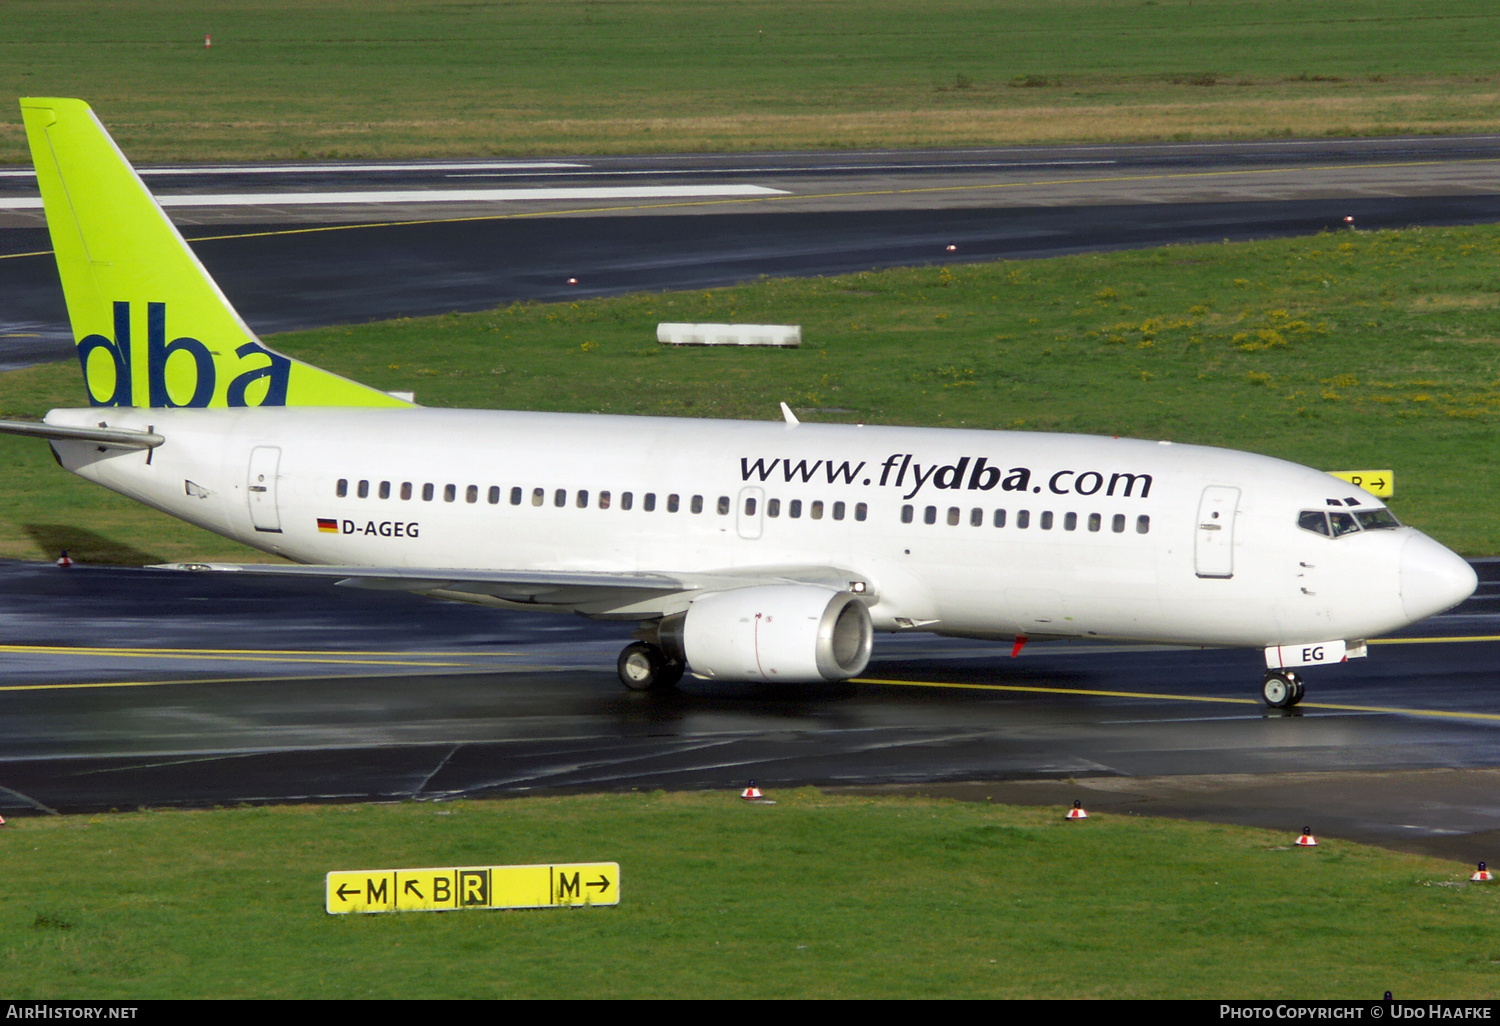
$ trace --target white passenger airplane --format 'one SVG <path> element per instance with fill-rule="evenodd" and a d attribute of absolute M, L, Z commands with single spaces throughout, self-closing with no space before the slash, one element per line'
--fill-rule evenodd
<path fill-rule="evenodd" d="M 763 423 L 421 408 L 268 350 L 241 321 L 88 107 L 76 99 L 22 99 L 23 113 L 91 408 L 51 410 L 42 424 L 6 422 L 0 430 L 48 439 L 62 467 L 154 508 L 304 566 L 178 564 L 182 569 L 313 575 L 352 585 L 637 622 L 636 641 L 619 656 L 619 677 L 632 689 L 671 687 L 686 670 L 709 680 L 810 682 L 851 678 L 865 670 L 875 630 L 993 639 L 1066 638 L 1263 648 L 1267 660 L 1263 699 L 1280 708 L 1303 698 L 1297 667 L 1365 655 L 1364 641 L 1451 607 L 1474 592 L 1476 575 L 1462 559 L 1397 519 L 1375 498 L 1327 474 L 1261 455 L 1188 445 L 1075 435 L 799 424 L 791 414 Z"/>

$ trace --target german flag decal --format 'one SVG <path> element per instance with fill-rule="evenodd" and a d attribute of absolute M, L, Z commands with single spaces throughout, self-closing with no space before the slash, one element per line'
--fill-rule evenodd
<path fill-rule="evenodd" d="M 319 531 L 325 533 L 339 533 L 338 521 L 335 519 L 319 518 L 317 522 Z"/>

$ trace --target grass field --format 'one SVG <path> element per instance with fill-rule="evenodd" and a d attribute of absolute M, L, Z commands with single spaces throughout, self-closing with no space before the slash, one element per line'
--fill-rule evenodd
<path fill-rule="evenodd" d="M 1067 824 L 1060 809 L 1021 809 L 925 800 L 830 797 L 809 789 L 776 794 L 776 806 L 752 806 L 729 794 L 625 795 L 451 803 L 142 813 L 14 820 L 0 837 L 0 990 L 11 1000 L 49 998 L 915 997 L 1024 997 L 1377 998 L 1492 997 L 1500 985 L 1499 889 L 1467 884 L 1468 867 L 1320 838 L 1318 849 L 1292 848 L 1298 825 L 1283 833 L 1118 816 Z M 566 911 L 417 913 L 332 917 L 323 913 L 323 876 L 330 870 L 619 861 L 621 905 Z"/>
<path fill-rule="evenodd" d="M 566 304 L 520 304 L 485 313 L 405 320 L 279 336 L 274 343 L 295 356 L 384 389 L 414 389 L 424 405 L 772 419 L 784 399 L 810 420 L 1050 430 L 1160 438 L 1249 449 L 1328 469 L 1395 469 L 1397 514 L 1467 555 L 1500 554 L 1500 445 L 1500 227 L 1337 233 L 1306 238 L 762 282 L 706 292 L 639 295 Z M 0 513 L 0 556 L 46 559 L 62 547 L 95 562 L 134 562 L 206 557 L 245 558 L 247 551 L 129 503 L 58 470 L 40 442 L 5 437 L 0 452 L 9 474 Z M 801 350 L 665 349 L 653 340 L 659 320 L 799 323 L 806 339 Z M 77 364 L 65 363 L 0 375 L 0 415 L 32 417 L 82 399 Z"/>
<path fill-rule="evenodd" d="M 686 0 L 515 0 L 505 3 L 337 0 L 15 0 L 0 6 L 0 95 L 78 95 L 94 105 L 126 151 L 139 161 L 980 145 L 1004 143 L 1494 131 L 1500 127 L 1500 78 L 1492 57 L 1500 36 L 1500 6 L 1475 0 L 1435 5 L 1427 0 Z M 0 161 L 25 162 L 24 141 L 14 109 L 0 126 Z"/>

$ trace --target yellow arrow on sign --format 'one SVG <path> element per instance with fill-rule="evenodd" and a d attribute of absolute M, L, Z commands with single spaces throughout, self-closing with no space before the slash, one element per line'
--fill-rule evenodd
<path fill-rule="evenodd" d="M 1389 498 L 1393 496 L 1394 488 L 1394 476 L 1392 470 L 1333 471 L 1327 472 L 1332 476 L 1344 480 L 1361 488 L 1380 498 Z"/>
<path fill-rule="evenodd" d="M 471 909 L 507 909 L 618 905 L 620 873 L 618 863 L 586 863 L 582 864 L 388 869 L 328 872 L 325 881 L 325 910 L 330 914 Z"/>

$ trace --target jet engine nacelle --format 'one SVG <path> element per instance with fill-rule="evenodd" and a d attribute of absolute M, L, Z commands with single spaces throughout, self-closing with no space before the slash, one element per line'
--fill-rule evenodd
<path fill-rule="evenodd" d="M 761 680 L 787 682 L 814 682 L 845 679 L 863 672 L 869 660 L 873 638 L 872 620 L 866 606 L 852 593 L 809 585 L 769 585 L 703 595 L 692 602 L 681 625 L 681 643 L 689 668 L 698 676 L 720 680 Z"/>

